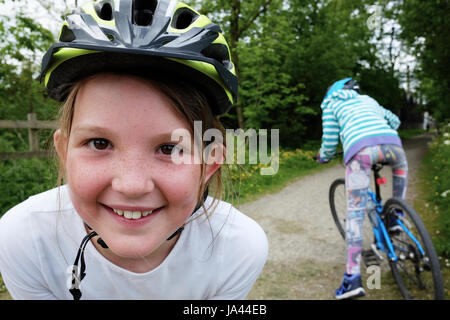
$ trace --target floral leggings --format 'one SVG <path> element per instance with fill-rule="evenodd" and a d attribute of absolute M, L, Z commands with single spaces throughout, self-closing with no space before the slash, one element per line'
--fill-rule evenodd
<path fill-rule="evenodd" d="M 407 175 L 408 167 L 406 157 L 403 148 L 396 145 L 377 145 L 361 149 L 346 165 L 346 181 L 347 203 L 346 237 L 347 241 L 347 259 L 346 270 L 347 274 L 359 274 L 362 248 L 363 244 L 363 225 L 371 174 L 371 166 L 376 163 L 382 162 L 391 165 L 393 176 L 393 197 L 404 198 L 407 186 Z"/>

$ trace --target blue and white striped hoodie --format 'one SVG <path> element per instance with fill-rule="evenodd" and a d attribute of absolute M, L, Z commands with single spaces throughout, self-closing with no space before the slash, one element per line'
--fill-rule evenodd
<path fill-rule="evenodd" d="M 344 162 L 346 163 L 359 151 L 364 147 L 383 144 L 392 144 L 402 146 L 401 141 L 396 131 L 400 125 L 400 121 L 398 117 L 390 111 L 382 107 L 372 98 L 366 95 L 360 95 L 356 91 L 352 90 L 341 89 L 336 91 L 324 100 L 321 105 L 322 111 L 322 118 L 323 132 L 320 156 L 324 161 L 329 161 L 333 156 L 340 139 L 343 145 L 344 155 Z"/>

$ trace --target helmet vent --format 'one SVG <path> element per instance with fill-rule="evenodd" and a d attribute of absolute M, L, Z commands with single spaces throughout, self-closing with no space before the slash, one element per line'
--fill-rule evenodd
<path fill-rule="evenodd" d="M 102 20 L 106 20 L 109 21 L 113 20 L 113 12 L 111 4 L 108 2 L 103 2 L 95 5 L 95 9 L 97 14 Z"/>
<path fill-rule="evenodd" d="M 225 45 L 217 43 L 214 43 L 209 46 L 201 51 L 203 55 L 209 58 L 215 59 L 221 63 L 225 63 L 225 62 L 230 60 L 228 49 Z"/>
<path fill-rule="evenodd" d="M 172 26 L 173 27 L 177 29 L 185 29 L 190 26 L 195 19 L 195 18 L 199 15 L 187 8 L 180 8 L 174 15 Z"/>
<path fill-rule="evenodd" d="M 133 6 L 132 10 L 133 14 L 133 23 L 140 26 L 147 26 L 151 25 L 153 18 L 154 13 L 156 9 L 157 4 L 157 0 L 134 0 L 133 2 Z"/>
<path fill-rule="evenodd" d="M 64 42 L 72 42 L 76 38 L 72 30 L 70 30 L 65 24 L 62 28 L 61 33 L 59 39 L 59 41 Z"/>

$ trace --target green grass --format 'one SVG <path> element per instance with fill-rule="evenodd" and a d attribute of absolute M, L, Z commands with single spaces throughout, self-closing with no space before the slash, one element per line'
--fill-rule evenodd
<path fill-rule="evenodd" d="M 447 132 L 435 139 L 431 145 L 429 151 L 424 158 L 423 167 L 421 171 L 422 187 L 425 201 L 423 205 L 425 211 L 429 213 L 429 221 L 435 235 L 435 245 L 438 253 L 450 259 L 450 170 L 448 169 L 450 156 L 450 133 Z M 450 128 L 447 130 L 450 132 Z"/>
<path fill-rule="evenodd" d="M 409 139 L 426 132 L 425 130 L 421 129 L 401 129 L 403 130 L 399 130 L 398 133 L 401 139 L 404 140 Z"/>
<path fill-rule="evenodd" d="M 0 300 L 10 300 L 12 299 L 5 286 L 2 277 L 0 273 Z"/>
<path fill-rule="evenodd" d="M 0 216 L 14 206 L 22 202 L 32 195 L 43 192 L 56 186 L 57 174 L 56 166 L 53 159 L 45 159 L 33 158 L 31 159 L 23 159 L 4 161 L 0 161 L 0 190 Z"/>
<path fill-rule="evenodd" d="M 450 190 L 450 172 L 448 168 L 450 155 L 450 127 L 446 126 L 441 136 L 438 136 L 431 145 L 429 150 L 425 156 L 419 174 L 420 181 L 419 185 L 422 196 L 417 198 L 414 203 L 415 210 L 419 213 L 431 236 L 440 260 L 441 270 L 444 281 L 445 293 L 445 298 L 450 300 Z M 449 140 L 448 144 L 444 143 Z"/>

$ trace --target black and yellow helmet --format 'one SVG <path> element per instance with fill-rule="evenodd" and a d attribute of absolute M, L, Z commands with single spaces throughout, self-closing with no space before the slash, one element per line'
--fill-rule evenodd
<path fill-rule="evenodd" d="M 42 59 L 41 80 L 45 83 L 49 96 L 59 101 L 64 101 L 68 94 L 67 89 L 72 83 L 89 75 L 101 72 L 134 72 L 154 78 L 169 76 L 184 80 L 192 84 L 205 94 L 214 114 L 218 115 L 227 112 L 237 97 L 238 83 L 234 66 L 231 59 L 228 45 L 219 26 L 187 5 L 177 0 L 101 0 L 87 3 L 66 16 L 59 37 L 59 41 L 51 46 Z"/>

